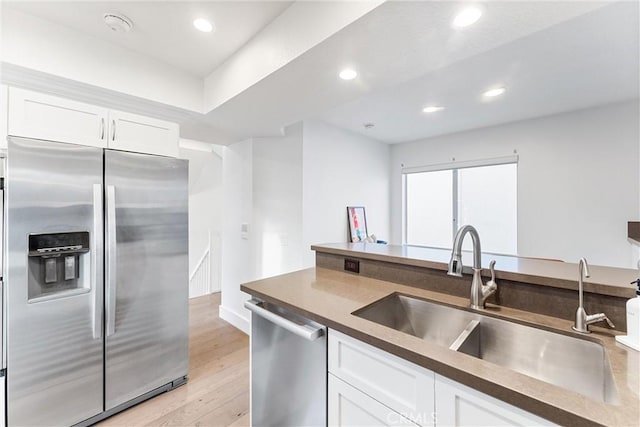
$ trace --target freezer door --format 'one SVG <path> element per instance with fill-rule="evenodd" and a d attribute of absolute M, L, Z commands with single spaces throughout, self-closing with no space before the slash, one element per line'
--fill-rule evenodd
<path fill-rule="evenodd" d="M 102 193 L 103 153 L 102 149 L 19 138 L 9 138 L 5 195 L 7 207 L 7 261 L 5 282 L 7 301 L 7 393 L 8 424 L 17 426 L 58 425 L 72 425 L 103 412 L 102 276 L 103 272 Z M 29 256 L 29 242 L 31 235 L 77 233 L 88 237 L 88 251 L 77 255 L 77 263 L 73 261 L 74 279 L 64 276 L 64 260 L 52 254 L 48 257 Z M 48 265 L 58 265 L 62 271 L 56 273 L 56 281 L 46 281 L 44 276 Z M 49 250 L 56 245 L 50 241 L 47 246 Z"/>
<path fill-rule="evenodd" d="M 188 365 L 188 170 L 186 161 L 158 156 L 107 150 L 105 154 L 106 260 L 105 296 L 106 346 L 105 350 L 106 406 L 108 410 L 149 391 L 187 375 Z"/>

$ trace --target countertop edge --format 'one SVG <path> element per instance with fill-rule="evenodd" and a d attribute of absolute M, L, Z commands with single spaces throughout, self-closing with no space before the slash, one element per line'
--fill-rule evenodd
<path fill-rule="evenodd" d="M 350 248 L 342 248 L 336 247 L 331 244 L 317 244 L 311 246 L 311 250 L 320 253 L 324 253 L 348 257 L 398 264 L 444 271 L 448 271 L 448 263 L 433 260 L 394 255 L 383 254 L 367 251 L 367 244 L 349 244 Z M 528 283 L 542 286 L 562 289 L 577 290 L 577 264 L 575 278 L 570 279 L 546 275 L 540 275 L 524 272 L 511 271 L 499 268 L 499 263 L 495 271 L 497 279 Z M 633 298 L 635 294 L 633 286 L 626 283 L 619 285 L 606 280 L 602 280 L 592 277 L 584 280 L 584 291 L 601 295 L 626 298 Z M 628 269 L 618 269 L 630 271 L 629 282 L 635 277 L 635 271 Z M 602 268 L 610 269 L 614 267 L 608 267 L 592 266 L 592 272 Z M 538 263 L 554 263 L 556 261 L 534 260 Z M 483 253 L 483 257 L 491 257 L 491 254 Z M 488 269 L 482 275 L 488 275 Z"/>

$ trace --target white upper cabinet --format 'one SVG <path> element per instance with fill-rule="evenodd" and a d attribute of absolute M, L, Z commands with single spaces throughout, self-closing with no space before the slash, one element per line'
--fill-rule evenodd
<path fill-rule="evenodd" d="M 128 151 L 176 157 L 178 153 L 179 128 L 177 124 L 123 112 L 111 110 L 105 108 L 18 88 L 10 88 L 8 106 L 8 135 L 18 136 Z"/>
<path fill-rule="evenodd" d="M 109 111 L 109 136 L 108 147 L 114 149 L 137 152 L 155 154 L 173 157 L 177 157 L 178 153 L 178 147 L 179 129 L 177 124 L 145 117 L 133 114 L 116 111 Z"/>
<path fill-rule="evenodd" d="M 100 147 L 107 147 L 106 133 L 108 110 L 104 108 L 17 88 L 9 88 L 9 104 L 8 135 L 17 136 Z"/>

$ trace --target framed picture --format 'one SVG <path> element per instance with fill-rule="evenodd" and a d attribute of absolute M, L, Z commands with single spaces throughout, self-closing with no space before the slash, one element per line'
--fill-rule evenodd
<path fill-rule="evenodd" d="M 347 209 L 350 242 L 360 242 L 365 240 L 367 236 L 367 228 L 365 211 L 365 207 L 354 207 L 348 206 Z"/>

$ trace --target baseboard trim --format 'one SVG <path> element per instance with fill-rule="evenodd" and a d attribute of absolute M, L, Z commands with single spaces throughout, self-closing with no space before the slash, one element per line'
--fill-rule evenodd
<path fill-rule="evenodd" d="M 233 310 L 230 309 L 221 305 L 219 307 L 219 317 L 232 325 L 243 332 L 248 335 L 250 334 L 250 323 L 249 319 L 244 317 Z"/>

